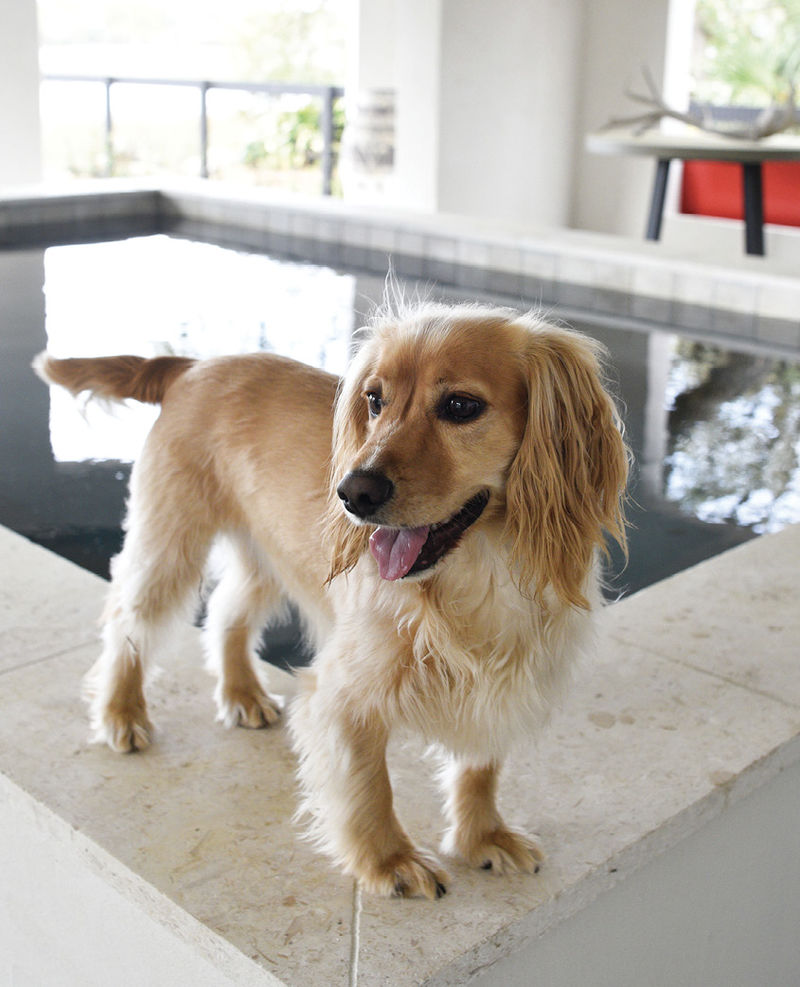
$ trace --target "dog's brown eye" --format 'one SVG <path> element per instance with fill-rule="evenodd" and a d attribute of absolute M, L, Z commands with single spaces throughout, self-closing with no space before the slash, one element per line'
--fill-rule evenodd
<path fill-rule="evenodd" d="M 485 407 L 484 402 L 478 399 L 462 395 L 447 395 L 441 403 L 438 410 L 439 418 L 457 423 L 469 422 L 477 418 L 483 411 Z"/>
<path fill-rule="evenodd" d="M 370 417 L 377 417 L 381 412 L 383 405 L 382 399 L 379 393 L 372 391 L 366 393 Z"/>

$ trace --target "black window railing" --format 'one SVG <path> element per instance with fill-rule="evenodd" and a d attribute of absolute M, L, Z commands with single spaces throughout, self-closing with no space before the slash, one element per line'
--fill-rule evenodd
<path fill-rule="evenodd" d="M 317 99 L 321 102 L 320 127 L 322 142 L 321 161 L 322 195 L 330 195 L 334 165 L 335 126 L 334 119 L 334 104 L 345 93 L 342 87 L 332 85 L 274 82 L 219 81 L 188 79 L 45 73 L 41 79 L 46 82 L 64 82 L 95 83 L 105 87 L 104 145 L 106 174 L 113 175 L 115 159 L 112 90 L 116 84 L 194 88 L 198 93 L 198 140 L 201 178 L 209 178 L 208 156 L 209 138 L 208 93 L 212 90 L 238 91 L 269 96 L 298 95 Z"/>

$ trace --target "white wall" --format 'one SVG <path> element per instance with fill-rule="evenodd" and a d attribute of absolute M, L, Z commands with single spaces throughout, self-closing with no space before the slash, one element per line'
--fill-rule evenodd
<path fill-rule="evenodd" d="M 344 195 L 349 201 L 422 211 L 435 211 L 438 207 L 437 180 L 439 152 L 439 117 L 441 0 L 352 0 L 352 14 L 350 71 L 346 83 L 346 108 L 348 124 L 344 139 L 340 170 Z M 370 177 L 350 151 L 350 142 L 360 145 L 370 140 L 374 92 L 388 90 L 395 93 L 395 165 L 392 174 L 381 173 Z"/>
<path fill-rule="evenodd" d="M 35 182 L 41 178 L 41 155 L 39 121 L 39 81 L 37 21 L 35 0 L 0 0 L 0 186 Z"/>
<path fill-rule="evenodd" d="M 579 138 L 574 165 L 570 225 L 577 228 L 636 236 L 643 236 L 655 164 L 651 160 L 588 154 L 583 147 L 583 136 L 606 123 L 612 117 L 632 115 L 641 110 L 624 96 L 627 87 L 642 91 L 641 66 L 646 65 L 660 86 L 664 80 L 670 0 L 604 0 L 600 3 L 586 3 L 582 49 L 578 62 L 582 74 L 577 123 Z"/>
<path fill-rule="evenodd" d="M 396 169 L 387 204 L 421 210 L 450 212 L 510 223 L 530 229 L 567 226 L 640 236 L 643 231 L 654 165 L 648 160 L 589 156 L 583 148 L 585 134 L 616 115 L 635 111 L 624 95 L 626 86 L 639 81 L 641 64 L 646 64 L 661 85 L 670 26 L 670 0 L 604 0 L 603 4 L 575 0 L 367 0 L 357 0 L 359 26 L 357 68 L 351 83 L 361 89 L 392 84 L 396 91 Z M 673 0 L 673 6 L 685 10 L 694 0 Z"/>
<path fill-rule="evenodd" d="M 531 226 L 563 226 L 569 218 L 571 165 L 576 136 L 575 119 L 582 4 L 577 0 L 445 0 L 443 5 L 438 187 L 438 207 L 444 212 L 458 212 Z"/>
<path fill-rule="evenodd" d="M 442 144 L 441 121 L 441 80 L 445 68 L 442 58 L 442 0 L 396 0 L 394 66 L 397 92 L 396 113 L 397 136 L 396 153 L 397 180 L 396 187 L 396 202 L 400 207 L 428 211 L 440 209 L 438 177 Z"/>
<path fill-rule="evenodd" d="M 580 50 L 582 0 L 447 0 L 358 0 L 357 69 L 349 84 L 360 92 L 389 85 L 396 90 L 396 164 L 393 182 L 383 184 L 387 205 L 425 211 L 443 211 L 530 226 L 566 224 L 571 206 L 571 166 L 576 140 L 575 123 L 579 76 L 574 67 Z M 350 94 L 349 109 L 357 102 Z"/>

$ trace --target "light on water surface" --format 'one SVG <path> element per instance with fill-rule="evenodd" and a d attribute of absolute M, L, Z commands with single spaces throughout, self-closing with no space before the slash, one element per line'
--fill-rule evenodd
<path fill-rule="evenodd" d="M 46 326 L 49 351 L 58 356 L 92 356 L 128 353 L 145 356 L 173 354 L 203 358 L 256 351 L 277 352 L 339 374 L 346 368 L 353 325 L 355 278 L 332 269 L 242 252 L 211 244 L 156 235 L 115 242 L 51 247 L 45 251 Z M 133 461 L 158 411 L 134 402 L 109 409 L 92 402 L 81 404 L 60 388 L 51 389 L 51 441 L 56 461 L 73 462 L 110 459 Z"/>

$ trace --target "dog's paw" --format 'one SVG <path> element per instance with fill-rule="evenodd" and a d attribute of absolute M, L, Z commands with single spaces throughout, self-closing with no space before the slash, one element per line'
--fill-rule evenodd
<path fill-rule="evenodd" d="M 281 706 L 278 700 L 261 689 L 249 691 L 244 689 L 228 688 L 219 692 L 216 698 L 218 710 L 217 719 L 227 727 L 241 726 L 254 729 L 258 729 L 273 725 L 279 720 L 281 713 Z"/>
<path fill-rule="evenodd" d="M 362 887 L 370 892 L 389 897 L 425 897 L 429 899 L 437 899 L 446 894 L 449 877 L 433 856 L 411 848 L 393 855 L 380 863 L 364 870 L 359 876 Z"/>
<path fill-rule="evenodd" d="M 504 874 L 522 871 L 528 873 L 537 873 L 544 859 L 544 854 L 536 842 L 524 835 L 501 826 L 490 832 L 478 835 L 466 840 L 450 832 L 444 841 L 444 852 L 461 856 L 472 866 L 499 874 Z"/>
<path fill-rule="evenodd" d="M 150 745 L 153 735 L 153 727 L 144 709 L 138 708 L 107 710 L 92 718 L 92 740 L 96 743 L 106 743 L 113 751 L 121 753 L 131 753 L 144 750 Z"/>

